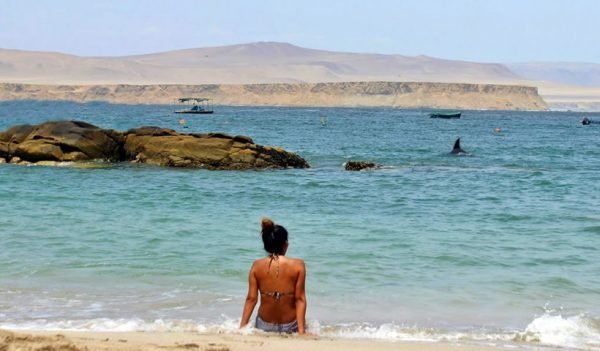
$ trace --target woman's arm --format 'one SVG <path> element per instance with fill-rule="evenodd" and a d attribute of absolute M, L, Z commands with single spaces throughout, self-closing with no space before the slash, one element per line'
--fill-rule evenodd
<path fill-rule="evenodd" d="M 304 261 L 300 261 L 300 270 L 297 281 L 296 280 L 295 294 L 296 319 L 298 324 L 298 330 L 299 334 L 306 334 L 305 325 L 305 317 L 307 305 L 305 291 L 305 284 L 306 270 Z"/>
<path fill-rule="evenodd" d="M 255 306 L 257 302 L 258 298 L 258 287 L 256 278 L 254 274 L 254 263 L 249 272 L 249 284 L 248 291 L 244 306 L 240 324 L 240 329 L 248 324 Z"/>

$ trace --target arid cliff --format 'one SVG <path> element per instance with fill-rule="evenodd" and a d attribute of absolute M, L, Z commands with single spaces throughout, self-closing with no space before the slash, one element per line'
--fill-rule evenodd
<path fill-rule="evenodd" d="M 400 82 L 334 82 L 332 83 L 297 83 L 249 84 L 161 85 L 40 85 L 14 83 L 0 83 L 0 100 L 60 100 L 80 102 L 103 101 L 114 103 L 141 104 L 171 104 L 179 97 L 192 96 L 212 98 L 215 104 L 232 105 L 287 106 L 315 106 L 330 107 L 335 106 L 354 107 L 361 106 L 366 107 L 429 108 L 522 110 L 546 110 L 547 106 L 535 87 L 512 85 L 454 83 Z"/>

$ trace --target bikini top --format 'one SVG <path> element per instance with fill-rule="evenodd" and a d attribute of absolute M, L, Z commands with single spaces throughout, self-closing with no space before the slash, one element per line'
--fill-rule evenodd
<path fill-rule="evenodd" d="M 274 291 L 270 292 L 260 292 L 262 296 L 263 295 L 272 297 L 277 301 L 278 301 L 284 296 L 292 296 L 296 293 L 292 292 L 288 292 L 284 293 L 277 291 Z"/>
<path fill-rule="evenodd" d="M 268 292 L 264 292 L 260 291 L 261 295 L 271 296 L 272 297 L 277 301 L 278 301 L 284 296 L 288 295 L 292 295 L 292 296 L 296 293 L 294 292 L 287 292 L 283 293 L 276 290 L 274 291 Z M 270 254 L 269 255 L 270 259 L 267 273 L 270 273 L 272 263 L 273 263 L 274 260 L 276 263 L 276 278 L 278 278 L 279 274 L 279 255 L 272 253 Z"/>

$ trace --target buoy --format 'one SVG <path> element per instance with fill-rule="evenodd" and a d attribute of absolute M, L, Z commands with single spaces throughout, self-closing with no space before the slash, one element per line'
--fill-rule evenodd
<path fill-rule="evenodd" d="M 181 118 L 179 121 L 180 126 L 181 125 L 184 125 L 185 123 L 185 119 Z"/>

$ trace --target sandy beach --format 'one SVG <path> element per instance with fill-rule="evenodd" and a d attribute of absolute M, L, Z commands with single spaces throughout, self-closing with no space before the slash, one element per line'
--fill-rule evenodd
<path fill-rule="evenodd" d="M 139 350 L 193 350 L 216 351 L 284 350 L 307 351 L 344 350 L 371 350 L 375 351 L 394 350 L 412 351 L 416 350 L 435 351 L 463 351 L 486 350 L 499 350 L 499 347 L 440 343 L 394 342 L 325 338 L 314 336 L 252 334 L 248 335 L 241 334 L 211 334 L 184 332 L 92 332 L 38 331 L 16 332 L 0 330 L 0 351 L 33 350 L 57 351 L 96 350 L 126 351 Z"/>

